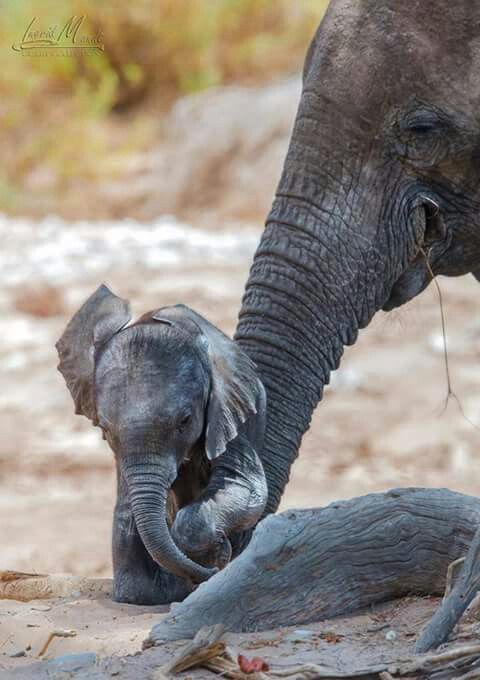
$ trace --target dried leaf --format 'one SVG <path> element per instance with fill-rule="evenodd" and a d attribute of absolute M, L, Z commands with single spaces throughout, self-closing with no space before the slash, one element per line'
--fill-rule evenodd
<path fill-rule="evenodd" d="M 265 660 L 260 657 L 255 657 L 250 660 L 246 656 L 242 655 L 238 655 L 238 664 L 240 668 L 243 673 L 248 674 L 260 672 L 269 670 L 269 665 Z"/>
<path fill-rule="evenodd" d="M 336 633 L 332 631 L 321 632 L 320 637 L 324 640 L 329 644 L 338 644 L 344 637 L 343 635 Z"/>

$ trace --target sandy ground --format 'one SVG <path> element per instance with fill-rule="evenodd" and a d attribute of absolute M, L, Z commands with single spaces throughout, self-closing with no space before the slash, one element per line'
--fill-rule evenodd
<path fill-rule="evenodd" d="M 54 219 L 39 223 L 1 218 L 0 222 L 2 287 L 0 295 L 0 432 L 0 473 L 3 487 L 0 499 L 1 568 L 38 573 L 68 572 L 83 575 L 110 576 L 110 528 L 114 494 L 112 456 L 96 430 L 84 419 L 74 416 L 69 396 L 56 367 L 54 344 L 71 313 L 104 280 L 119 294 L 132 300 L 135 313 L 173 302 L 188 303 L 228 332 L 233 331 L 248 268 L 259 233 L 258 225 L 227 225 L 220 231 L 194 231 L 169 219 L 147 225 L 106 223 L 70 225 Z M 395 486 L 443 486 L 477 495 L 480 485 L 480 473 L 476 465 L 480 420 L 480 320 L 477 314 L 478 284 L 470 277 L 441 281 L 447 324 L 452 382 L 464 413 L 453 399 L 444 411 L 446 388 L 438 298 L 433 286 L 406 308 L 389 315 L 379 314 L 354 347 L 348 349 L 305 438 L 281 507 L 306 507 Z M 55 640 L 48 651 L 51 657 L 72 650 L 119 653 L 138 651 L 145 632 L 158 617 L 158 611 L 114 605 L 108 600 L 73 600 L 46 604 L 51 610 L 35 611 L 35 603 L 0 602 L 0 667 L 31 663 L 51 626 L 81 630 L 76 638 Z M 27 649 L 25 658 L 14 658 L 10 655 Z"/>
<path fill-rule="evenodd" d="M 25 603 L 11 600 L 0 600 L 0 669 L 9 670 L 28 666 L 37 659 L 48 660 L 64 654 L 75 654 L 87 651 L 101 657 L 113 654 L 118 655 L 132 654 L 141 649 L 142 643 L 152 626 L 168 608 L 157 607 L 153 608 L 122 605 L 113 603 L 109 595 L 99 594 L 87 595 L 78 591 L 65 598 L 57 598 L 33 600 Z M 69 637 L 54 637 L 48 644 L 49 636 L 54 631 L 62 631 Z"/>
<path fill-rule="evenodd" d="M 15 670 L 23 677 L 47 677 L 54 664 L 67 655 L 65 662 L 89 666 L 94 658 L 103 670 L 121 671 L 120 675 L 125 678 L 135 674 L 135 662 L 132 658 L 140 651 L 152 625 L 165 616 L 168 608 L 119 605 L 111 602 L 107 579 L 84 579 L 65 585 L 64 597 L 52 597 L 24 602 L 0 599 L 0 619 L 3 639 L 0 643 L 3 648 L 15 649 L 1 658 L 0 669 L 5 678 Z M 409 657 L 416 633 L 429 619 L 438 601 L 434 598 L 406 598 L 401 601 L 379 606 L 353 617 L 345 617 L 332 621 L 323 621 L 300 628 L 291 628 L 254 634 L 226 634 L 227 642 L 239 652 L 251 657 L 260 655 L 271 663 L 287 665 L 314 662 L 347 669 L 354 666 L 358 669 L 379 662 Z M 140 663 L 143 670 L 160 665 L 177 653 L 183 642 L 162 643 L 155 658 L 143 653 Z M 57 595 L 63 582 L 59 578 L 49 589 Z M 46 590 L 38 587 L 37 591 L 47 594 Z M 371 658 L 375 648 L 377 660 Z"/>
<path fill-rule="evenodd" d="M 180 654 L 186 643 L 182 641 L 170 642 L 139 652 L 151 626 L 165 615 L 165 607 L 148 608 L 113 604 L 107 595 L 77 593 L 65 598 L 18 603 L 6 600 L 0 603 L 0 621 L 7 640 L 15 640 L 16 657 L 4 655 L 0 659 L 0 679 L 21 678 L 25 680 L 74 677 L 78 680 L 93 680 L 116 677 L 126 680 L 165 678 L 165 674 L 156 676 L 155 672 Z M 250 659 L 259 657 L 268 663 L 271 670 L 286 669 L 305 664 L 318 664 L 345 673 L 406 660 L 414 656 L 414 643 L 419 631 L 430 619 L 439 602 L 438 598 L 409 598 L 381 605 L 356 615 L 317 622 L 301 628 L 286 628 L 258 633 L 239 634 L 227 633 L 222 638 L 236 659 L 240 653 Z M 464 620 L 452 637 L 449 648 L 471 644 L 478 634 L 478 615 L 471 613 Z M 179 677 L 195 680 L 218 677 L 204 669 L 183 671 Z M 46 646 L 53 631 L 63 632 L 66 637 L 56 637 Z"/>

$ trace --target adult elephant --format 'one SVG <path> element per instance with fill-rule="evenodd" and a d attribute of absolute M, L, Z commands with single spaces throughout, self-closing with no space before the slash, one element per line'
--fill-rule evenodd
<path fill-rule="evenodd" d="M 331 371 L 338 367 L 344 346 L 355 343 L 359 329 L 366 327 L 378 309 L 391 310 L 418 295 L 429 284 L 432 274 L 453 276 L 480 271 L 480 4 L 465 0 L 381 0 L 333 0 L 308 50 L 304 69 L 303 90 L 286 161 L 270 215 L 253 262 L 240 313 L 236 339 L 256 364 L 267 393 L 267 428 L 262 458 L 270 491 L 266 512 L 276 511 L 299 446 Z"/>

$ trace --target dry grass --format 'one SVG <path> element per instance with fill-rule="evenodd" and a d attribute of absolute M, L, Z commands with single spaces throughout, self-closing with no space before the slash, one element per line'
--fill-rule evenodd
<path fill-rule="evenodd" d="M 29 212 L 28 199 L 33 193 L 61 195 L 71 183 L 113 176 L 135 151 L 149 146 L 158 133 L 159 114 L 179 95 L 226 83 L 262 83 L 279 74 L 298 71 L 307 45 L 329 0 L 208 0 L 160 0 L 156 2 L 120 0 L 115 3 L 95 3 L 83 0 L 68 0 L 61 5 L 50 0 L 18 0 L 3 7 L 0 37 L 4 50 L 3 73 L 0 82 L 0 126 L 4 142 L 0 175 L 0 210 L 11 212 Z M 20 41 L 28 25 L 36 17 L 35 27 L 41 31 L 55 26 L 57 34 L 71 16 L 85 16 L 81 29 L 82 34 L 101 34 L 105 50 L 90 56 L 78 50 L 74 56 L 27 56 L 11 49 L 11 45 Z"/>
<path fill-rule="evenodd" d="M 13 304 L 16 310 L 21 313 L 38 318 L 46 318 L 65 315 L 66 310 L 63 293 L 61 289 L 39 281 L 35 286 L 19 286 L 13 292 Z"/>

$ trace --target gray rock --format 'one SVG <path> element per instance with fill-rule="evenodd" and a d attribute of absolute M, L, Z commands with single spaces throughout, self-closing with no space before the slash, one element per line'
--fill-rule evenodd
<path fill-rule="evenodd" d="M 48 667 L 53 670 L 67 672 L 75 672 L 91 666 L 95 664 L 97 660 L 97 655 L 94 653 L 84 652 L 86 653 L 71 654 L 63 655 L 55 658 L 48 662 Z"/>

